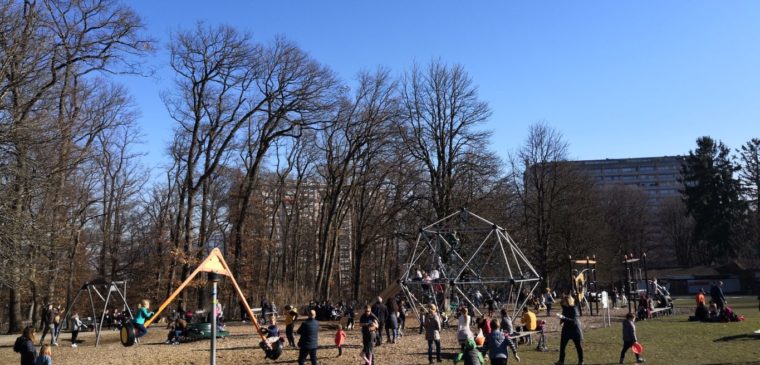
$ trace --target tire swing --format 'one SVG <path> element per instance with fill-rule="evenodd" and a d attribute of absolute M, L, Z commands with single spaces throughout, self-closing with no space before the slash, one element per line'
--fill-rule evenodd
<path fill-rule="evenodd" d="M 281 356 L 283 352 L 282 341 L 277 340 L 269 345 L 272 347 L 267 347 L 267 341 L 260 341 L 259 345 L 265 353 L 265 358 L 276 360 Z"/>
<path fill-rule="evenodd" d="M 124 324 L 121 326 L 120 333 L 120 340 L 123 346 L 128 347 L 133 346 L 136 341 L 134 330 L 134 326 L 131 320 L 126 320 Z"/>
<path fill-rule="evenodd" d="M 222 275 L 228 277 L 238 297 L 243 304 L 247 313 L 256 332 L 262 340 L 260 344 L 263 348 L 267 358 L 276 359 L 282 354 L 282 346 L 272 344 L 271 349 L 266 344 L 266 339 L 262 333 L 261 328 L 256 319 L 249 305 L 218 248 L 214 248 L 209 254 L 176 290 L 164 301 L 150 318 L 146 320 L 144 327 L 147 328 L 156 320 L 166 307 L 173 302 L 182 290 L 195 278 L 198 273 L 203 272 L 208 273 L 210 278 L 216 278 L 217 275 Z M 121 329 L 120 337 L 122 344 L 127 347 L 134 345 L 135 341 L 134 327 L 131 322 L 127 322 Z M 216 326 L 212 325 L 211 348 L 210 355 L 215 364 L 216 352 Z M 213 283 L 212 301 L 212 305 L 215 305 L 217 301 L 216 294 L 216 280 L 210 279 Z M 212 316 L 212 324 L 216 318 Z"/>

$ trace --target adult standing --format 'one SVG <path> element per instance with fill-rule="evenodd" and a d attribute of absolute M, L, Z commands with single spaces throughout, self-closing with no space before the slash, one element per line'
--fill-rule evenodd
<path fill-rule="evenodd" d="M 50 303 L 43 313 L 43 318 L 42 335 L 40 339 L 40 345 L 42 345 L 46 336 L 49 331 L 51 335 L 51 345 L 55 344 L 55 334 L 54 315 L 55 317 L 54 310 L 54 306 Z"/>
<path fill-rule="evenodd" d="M 474 337 L 470 328 L 471 324 L 471 318 L 467 307 L 462 306 L 460 310 L 460 314 L 458 318 L 458 322 L 457 339 L 460 346 L 464 346 L 467 342 L 467 340 L 475 338 Z"/>
<path fill-rule="evenodd" d="M 53 338 L 54 342 L 53 343 L 54 346 L 58 346 L 58 340 L 62 326 L 62 317 L 61 319 L 62 309 L 60 304 L 54 309 L 53 314 L 54 312 L 53 321 L 54 327 Z"/>
<path fill-rule="evenodd" d="M 717 307 L 719 312 L 722 312 L 724 307 L 726 303 L 725 297 L 722 289 L 723 285 L 723 281 L 717 281 L 711 288 L 710 294 L 712 299 L 713 303 L 715 303 Z"/>
<path fill-rule="evenodd" d="M 71 347 L 76 348 L 77 346 L 77 340 L 78 334 L 83 325 L 82 321 L 81 321 L 79 316 L 76 312 L 72 315 L 71 320 Z"/>
<path fill-rule="evenodd" d="M 562 327 L 561 334 L 559 360 L 556 365 L 564 365 L 565 351 L 568 341 L 573 340 L 578 356 L 579 365 L 584 365 L 583 356 L 582 339 L 583 341 L 582 325 L 579 318 L 579 314 L 573 298 L 569 295 L 565 295 L 562 301 L 562 314 L 560 317 Z"/>
<path fill-rule="evenodd" d="M 486 346 L 490 360 L 492 365 L 506 365 L 508 360 L 508 347 L 511 351 L 516 359 L 519 363 L 520 359 L 517 353 L 517 349 L 513 341 L 500 330 L 500 324 L 495 320 L 491 322 L 492 330 L 491 334 L 488 336 Z"/>
<path fill-rule="evenodd" d="M 262 320 L 261 322 L 265 323 L 265 321 L 270 317 L 268 317 L 271 311 L 272 313 L 272 307 L 266 297 L 263 297 L 260 304 L 261 304 L 261 308 Z"/>
<path fill-rule="evenodd" d="M 407 310 L 405 301 L 401 298 L 398 302 L 399 310 L 398 321 L 399 319 L 399 336 L 403 336 L 404 335 L 403 331 L 405 328 L 406 312 Z"/>
<path fill-rule="evenodd" d="M 374 349 L 374 343 L 375 341 L 374 336 L 379 324 L 379 320 L 372 311 L 372 306 L 367 305 L 364 312 L 359 320 L 361 328 L 362 338 L 362 353 L 367 364 L 373 363 Z"/>
<path fill-rule="evenodd" d="M 398 338 L 398 315 L 399 309 L 396 301 L 392 296 L 388 301 L 388 315 L 386 319 L 386 331 L 387 341 L 390 343 L 395 344 Z"/>
<path fill-rule="evenodd" d="M 298 312 L 294 307 L 290 305 L 286 305 L 285 309 L 286 311 L 285 318 L 286 330 L 285 328 L 286 335 L 288 342 L 289 347 L 296 347 L 296 345 L 293 333 L 295 321 L 297 320 L 298 316 Z"/>
<path fill-rule="evenodd" d="M 388 310 L 381 297 L 377 297 L 377 301 L 372 308 L 372 313 L 377 317 L 379 326 L 376 336 L 376 346 L 381 346 L 383 337 L 382 335 L 384 326 L 389 315 Z"/>
<path fill-rule="evenodd" d="M 544 294 L 543 295 L 543 300 L 546 307 L 546 315 L 550 317 L 551 313 L 552 306 L 554 302 L 554 297 L 552 294 L 551 288 L 546 288 L 546 290 Z"/>
<path fill-rule="evenodd" d="M 442 362 L 441 355 L 441 344 L 440 340 L 441 320 L 437 312 L 437 306 L 433 304 L 430 304 L 429 310 L 425 318 L 424 326 L 425 328 L 425 339 L 427 340 L 428 348 L 428 356 L 429 364 L 433 364 L 433 355 L 432 350 L 434 344 L 436 349 L 436 356 L 437 362 Z"/>
<path fill-rule="evenodd" d="M 509 335 L 513 334 L 515 332 L 512 320 L 510 317 L 506 308 L 502 308 L 500 314 L 501 312 L 501 318 L 500 327 L 502 331 Z"/>
<path fill-rule="evenodd" d="M 298 365 L 304 365 L 307 356 L 309 357 L 312 365 L 317 365 L 317 355 L 318 341 L 319 323 L 315 318 L 317 313 L 313 310 L 310 309 L 307 320 L 303 321 L 297 331 L 300 336 L 298 344 L 299 350 Z"/>
<path fill-rule="evenodd" d="M 18 337 L 15 342 L 13 347 L 14 351 L 20 354 L 20 365 L 34 365 L 37 357 L 37 352 L 34 346 L 35 338 L 35 330 L 33 326 L 29 326 L 24 329 L 22 336 Z"/>

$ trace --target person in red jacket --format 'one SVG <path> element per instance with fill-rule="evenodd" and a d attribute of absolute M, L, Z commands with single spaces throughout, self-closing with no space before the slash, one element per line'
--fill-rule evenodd
<path fill-rule="evenodd" d="M 342 325 L 339 324 L 337 327 L 337 331 L 335 335 L 335 346 L 336 344 L 338 350 L 338 354 L 337 357 L 340 357 L 342 354 L 342 346 L 345 342 L 346 334 L 343 329 Z"/>

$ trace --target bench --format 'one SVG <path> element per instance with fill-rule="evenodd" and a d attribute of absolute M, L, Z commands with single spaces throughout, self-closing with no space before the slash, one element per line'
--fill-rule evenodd
<path fill-rule="evenodd" d="M 673 313 L 672 307 L 658 307 L 660 308 L 655 308 L 650 311 L 650 318 L 654 318 L 661 315 L 672 315 Z"/>
<path fill-rule="evenodd" d="M 541 331 L 524 331 L 520 332 L 517 332 L 513 334 L 510 334 L 510 338 L 512 339 L 516 346 L 517 346 L 518 339 L 522 338 L 526 339 L 527 343 L 528 344 L 532 344 L 532 335 L 541 333 L 539 332 Z"/>

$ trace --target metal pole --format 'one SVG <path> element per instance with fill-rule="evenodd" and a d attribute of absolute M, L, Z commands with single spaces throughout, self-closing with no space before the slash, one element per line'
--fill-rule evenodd
<path fill-rule="evenodd" d="M 647 299 L 650 295 L 648 273 L 646 258 L 646 253 L 642 253 L 642 262 L 644 270 L 646 290 Z"/>
<path fill-rule="evenodd" d="M 217 288 L 219 279 L 217 274 L 209 271 L 208 276 L 208 280 L 212 282 L 212 292 L 211 325 L 211 346 L 210 365 L 216 365 L 216 353 L 217 319 L 217 315 L 216 311 L 217 305 Z"/>

